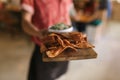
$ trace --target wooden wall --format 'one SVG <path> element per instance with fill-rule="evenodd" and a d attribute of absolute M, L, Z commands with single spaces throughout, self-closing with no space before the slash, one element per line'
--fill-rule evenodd
<path fill-rule="evenodd" d="M 113 4 L 112 9 L 112 20 L 119 21 L 120 21 L 120 3 L 119 3 L 115 1 L 113 1 L 112 6 Z"/>

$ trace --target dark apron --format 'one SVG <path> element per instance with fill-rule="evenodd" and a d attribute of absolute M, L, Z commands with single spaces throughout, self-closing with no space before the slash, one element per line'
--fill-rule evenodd
<path fill-rule="evenodd" d="M 29 71 L 28 80 L 54 80 L 59 77 L 67 71 L 68 66 L 68 62 L 43 62 L 42 60 L 42 56 L 40 52 L 40 47 L 36 45 L 35 48 L 35 50 L 34 51 L 31 59 Z"/>

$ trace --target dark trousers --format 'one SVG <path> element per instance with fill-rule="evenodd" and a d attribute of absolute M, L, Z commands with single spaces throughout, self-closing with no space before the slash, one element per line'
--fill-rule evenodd
<path fill-rule="evenodd" d="M 86 28 L 87 24 L 83 22 L 73 22 L 74 25 L 72 26 L 75 26 L 78 31 L 81 32 L 85 32 L 86 30 Z"/>
<path fill-rule="evenodd" d="M 40 53 L 40 47 L 36 45 L 35 48 L 35 50 L 34 51 L 31 59 L 29 71 L 28 80 L 54 80 L 64 74 L 67 70 L 68 66 L 68 62 L 43 62 L 42 59 L 42 53 Z"/>

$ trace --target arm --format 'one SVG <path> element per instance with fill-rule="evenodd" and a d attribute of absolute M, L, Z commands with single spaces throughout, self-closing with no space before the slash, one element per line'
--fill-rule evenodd
<path fill-rule="evenodd" d="M 28 12 L 26 12 L 24 11 L 22 15 L 22 27 L 25 32 L 29 35 L 31 36 L 35 36 L 41 38 L 42 38 L 42 30 L 40 30 L 33 25 L 31 21 L 32 19 L 32 14 Z"/>

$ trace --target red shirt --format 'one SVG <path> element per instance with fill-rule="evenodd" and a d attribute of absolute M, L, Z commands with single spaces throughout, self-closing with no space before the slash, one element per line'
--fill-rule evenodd
<path fill-rule="evenodd" d="M 20 1 L 22 2 L 22 9 L 26 10 L 26 11 L 31 13 L 32 15 L 33 13 L 32 22 L 35 26 L 36 27 L 39 29 L 48 28 L 48 27 L 57 23 L 61 23 L 62 22 L 66 24 L 70 24 L 69 11 L 69 9 L 71 5 L 72 1 L 70 0 L 24 0 Z M 33 41 L 38 44 L 40 45 L 40 41 L 37 37 L 33 36 Z"/>

